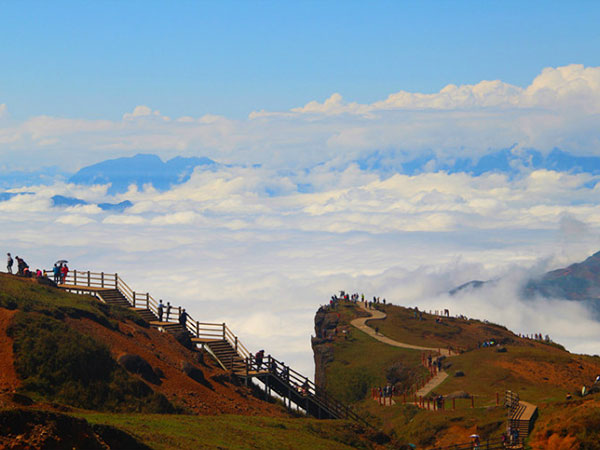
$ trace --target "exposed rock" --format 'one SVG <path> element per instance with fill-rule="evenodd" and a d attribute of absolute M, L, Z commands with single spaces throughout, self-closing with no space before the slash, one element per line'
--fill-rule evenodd
<path fill-rule="evenodd" d="M 212 389 L 212 387 L 208 380 L 205 377 L 203 371 L 186 361 L 181 361 L 181 370 L 187 375 L 194 380 Z"/>
<path fill-rule="evenodd" d="M 177 341 L 182 345 L 187 348 L 191 350 L 195 350 L 196 348 L 195 344 L 192 343 L 191 338 L 189 333 L 185 331 L 180 331 L 176 333 L 175 332 L 174 336 Z"/>
<path fill-rule="evenodd" d="M 329 312 L 323 309 L 320 309 L 315 316 L 315 334 L 317 338 L 322 339 L 326 338 L 330 333 L 327 333 L 328 330 L 333 330 L 337 327 L 339 320 L 337 314 Z"/>
<path fill-rule="evenodd" d="M 464 391 L 456 391 L 451 393 L 446 396 L 446 399 L 450 400 L 460 398 L 470 398 L 470 394 Z"/>
<path fill-rule="evenodd" d="M 56 283 L 54 281 L 47 277 L 35 277 L 34 280 L 39 284 L 47 286 L 56 287 L 57 287 Z"/>
<path fill-rule="evenodd" d="M 125 432 L 106 425 L 91 425 L 84 419 L 53 412 L 17 409 L 13 409 L 0 412 L 0 448 L 7 448 L 37 450 L 47 449 L 62 450 L 82 449 L 97 450 L 151 450 L 149 447 Z"/>
<path fill-rule="evenodd" d="M 14 403 L 17 404 L 25 406 L 29 406 L 33 404 L 35 402 L 30 398 L 22 394 L 16 393 L 9 393 L 11 394 L 7 394 L 7 398 Z"/>
<path fill-rule="evenodd" d="M 141 376 L 144 380 L 157 385 L 161 384 L 160 376 L 156 374 L 154 370 L 149 363 L 139 356 L 134 354 L 123 354 L 118 358 L 117 362 L 130 372 Z"/>
<path fill-rule="evenodd" d="M 334 358 L 333 353 L 333 347 L 325 341 L 313 338 L 311 343 L 312 345 L 313 353 L 315 364 L 315 384 L 320 387 L 326 388 L 325 383 L 326 378 L 325 373 L 327 364 L 333 361 Z"/>

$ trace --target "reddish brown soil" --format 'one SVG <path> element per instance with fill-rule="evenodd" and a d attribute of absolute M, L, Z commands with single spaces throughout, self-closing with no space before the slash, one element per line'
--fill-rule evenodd
<path fill-rule="evenodd" d="M 444 431 L 443 436 L 438 439 L 435 443 L 435 447 L 445 447 L 453 445 L 457 443 L 466 443 L 470 442 L 470 436 L 479 432 L 476 426 L 468 428 L 458 425 L 453 425 Z"/>
<path fill-rule="evenodd" d="M 288 415 L 282 407 L 262 401 L 251 395 L 248 388 L 231 383 L 227 373 L 218 367 L 207 353 L 204 358 L 205 365 L 198 362 L 198 353 L 185 348 L 170 335 L 150 328 L 144 328 L 131 322 L 120 322 L 118 333 L 88 319 L 67 319 L 68 324 L 84 334 L 88 334 L 109 346 L 114 357 L 117 358 L 125 353 L 136 354 L 146 360 L 152 367 L 161 369 L 165 376 L 162 380 L 162 384 L 158 386 L 148 383 L 154 390 L 165 395 L 169 400 L 197 414 L 206 415 L 225 414 L 272 416 L 283 417 Z M 184 360 L 202 370 L 211 387 L 207 387 L 186 375 L 181 369 L 181 365 Z"/>
<path fill-rule="evenodd" d="M 529 361 L 524 359 L 520 359 L 515 361 L 497 361 L 496 364 L 501 367 L 505 368 L 529 381 L 536 383 L 545 383 L 564 388 L 567 391 L 571 391 L 586 384 L 589 385 L 590 380 L 594 380 L 598 373 L 598 365 L 591 364 L 586 361 L 578 360 L 573 355 L 573 360 L 567 363 L 556 364 L 540 361 Z"/>
<path fill-rule="evenodd" d="M 549 413 L 542 414 L 538 420 L 534 431 L 530 439 L 530 445 L 533 450 L 576 450 L 580 448 L 578 435 L 586 431 L 598 431 L 599 422 L 598 417 L 598 413 L 600 406 L 600 402 L 599 393 L 584 399 L 578 399 L 564 403 Z M 599 448 L 586 446 L 585 448 Z"/>
<path fill-rule="evenodd" d="M 5 392 L 14 392 L 19 385 L 19 381 L 16 374 L 14 366 L 13 347 L 13 340 L 7 336 L 6 331 L 16 311 L 0 308 L 0 393 Z"/>

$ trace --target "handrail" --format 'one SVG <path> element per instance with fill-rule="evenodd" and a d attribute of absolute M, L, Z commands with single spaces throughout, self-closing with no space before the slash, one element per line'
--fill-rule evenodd
<path fill-rule="evenodd" d="M 332 397 L 306 377 L 268 354 L 267 360 L 258 367 L 254 356 L 250 355 L 250 357 L 245 359 L 246 371 L 256 366 L 257 370 L 264 364 L 270 375 L 294 389 L 301 395 L 306 396 L 323 409 L 328 411 L 337 418 L 354 420 L 372 429 L 371 424 L 346 405 Z"/>
<path fill-rule="evenodd" d="M 111 274 L 101 272 L 81 271 L 73 270 L 68 273 L 63 283 L 68 290 L 70 286 L 77 287 L 79 291 L 89 292 L 101 289 L 117 289 L 132 307 L 137 308 L 143 306 L 158 317 L 158 302 L 148 293 L 140 293 L 133 290 L 117 273 Z M 333 398 L 303 375 L 269 355 L 268 358 L 271 375 L 288 384 L 290 388 L 300 389 L 306 385 L 306 396 L 319 406 L 339 418 L 352 419 L 371 428 L 371 425 L 347 406 Z M 221 340 L 228 342 L 245 365 L 246 372 L 257 363 L 255 358 L 228 326 L 224 323 L 209 323 L 196 321 L 188 314 L 185 324 L 185 328 L 193 337 L 216 341 Z M 280 376 L 283 368 L 287 369 L 286 381 Z M 170 306 L 180 313 L 177 315 L 179 321 L 182 308 Z M 163 322 L 172 322 L 169 317 L 163 317 Z M 44 270 L 45 275 L 53 272 Z M 86 287 L 95 289 L 85 290 Z M 228 362 L 222 361 L 223 365 Z"/>

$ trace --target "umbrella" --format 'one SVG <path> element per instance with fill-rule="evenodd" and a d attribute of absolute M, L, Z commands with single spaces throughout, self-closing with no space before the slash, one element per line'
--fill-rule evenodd
<path fill-rule="evenodd" d="M 56 264 L 65 264 L 69 262 L 66 260 L 59 260 L 54 263 Z"/>
<path fill-rule="evenodd" d="M 475 434 L 473 434 L 469 437 L 472 438 L 479 438 L 479 435 Z"/>

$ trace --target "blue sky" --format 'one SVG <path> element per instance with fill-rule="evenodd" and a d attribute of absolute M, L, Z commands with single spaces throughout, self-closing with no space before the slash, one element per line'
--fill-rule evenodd
<path fill-rule="evenodd" d="M 64 117 L 115 119 L 141 103 L 171 116 L 217 114 L 233 118 L 246 117 L 252 110 L 287 110 L 315 99 L 321 101 L 338 91 L 348 100 L 367 104 L 399 90 L 428 93 L 437 92 L 448 83 L 468 84 L 497 79 L 523 87 L 544 68 L 576 63 L 595 67 L 600 57 L 600 3 L 592 1 L 564 2 L 509 1 L 483 2 L 468 1 L 378 2 L 344 1 L 257 2 L 227 1 L 220 2 L 102 1 L 3 2 L 0 17 L 0 101 L 7 104 L 12 117 L 20 119 L 43 114 Z"/>

